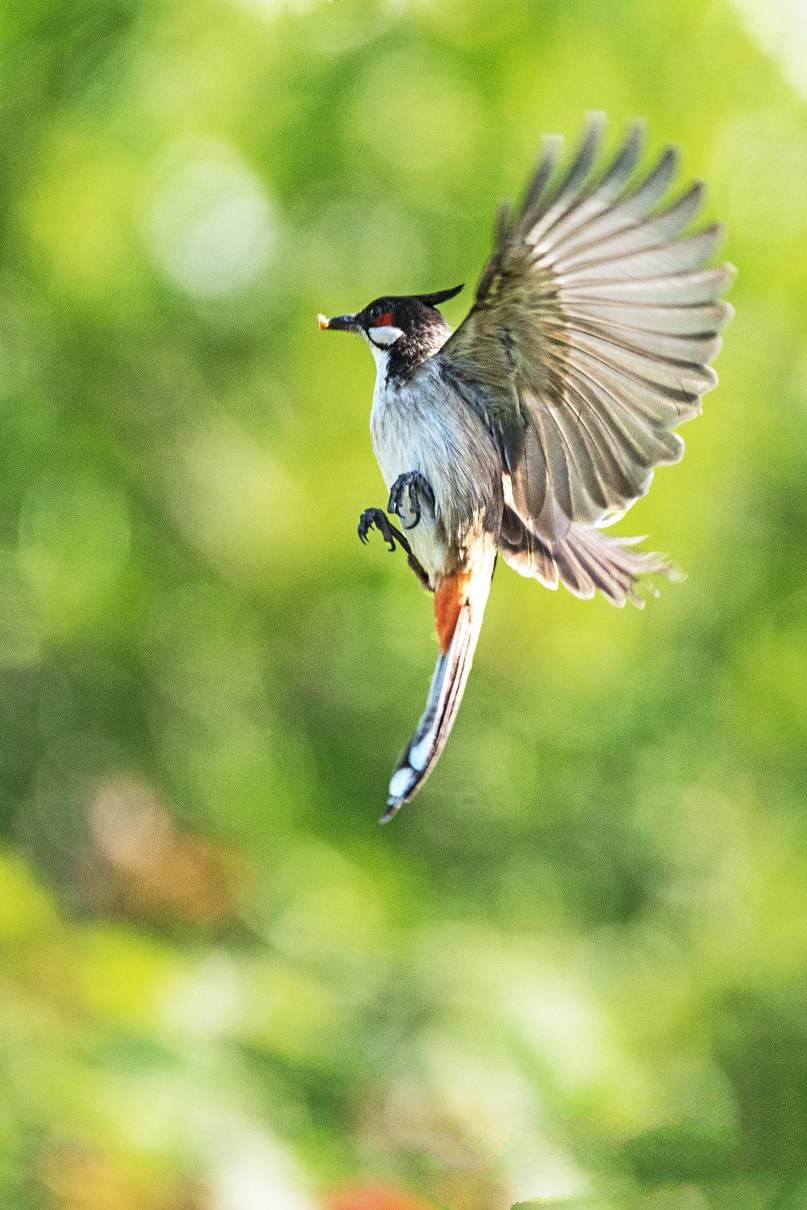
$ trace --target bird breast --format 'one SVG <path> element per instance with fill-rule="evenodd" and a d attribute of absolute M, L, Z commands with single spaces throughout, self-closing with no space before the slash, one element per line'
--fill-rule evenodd
<path fill-rule="evenodd" d="M 424 504 L 419 523 L 407 534 L 416 555 L 430 575 L 449 573 L 465 561 L 467 547 L 481 530 L 497 528 L 501 515 L 501 471 L 492 438 L 482 421 L 441 376 L 437 364 L 426 362 L 408 379 L 400 383 L 389 379 L 379 364 L 371 418 L 371 434 L 375 455 L 388 489 L 403 472 L 419 471 L 430 485 L 435 498 L 434 518 Z M 408 523 L 410 519 L 405 513 L 401 522 Z"/>

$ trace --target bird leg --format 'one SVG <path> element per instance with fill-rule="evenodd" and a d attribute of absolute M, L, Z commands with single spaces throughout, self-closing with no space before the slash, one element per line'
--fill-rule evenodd
<path fill-rule="evenodd" d="M 433 492 L 425 477 L 418 471 L 409 471 L 398 476 L 392 486 L 386 511 L 398 515 L 405 529 L 412 529 L 420 522 L 423 500 L 433 516 L 435 511 L 435 500 Z M 414 518 L 408 525 L 404 519 L 403 512 L 406 507 L 404 501 L 407 496 L 408 510 Z"/>
<path fill-rule="evenodd" d="M 375 526 L 388 546 L 390 551 L 394 552 L 397 543 L 406 554 L 408 563 L 424 587 L 431 590 L 431 586 L 428 575 L 413 553 L 408 541 L 400 531 L 390 522 L 384 512 L 378 508 L 368 508 L 362 512 L 358 525 L 358 535 L 363 544 L 367 544 L 369 531 Z"/>

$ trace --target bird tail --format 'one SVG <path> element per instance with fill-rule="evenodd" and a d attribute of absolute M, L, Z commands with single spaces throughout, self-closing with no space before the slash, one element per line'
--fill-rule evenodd
<path fill-rule="evenodd" d="M 457 715 L 473 660 L 488 597 L 496 558 L 496 549 L 492 545 L 476 558 L 470 569 L 438 578 L 434 597 L 435 620 L 440 648 L 424 712 L 390 779 L 386 811 L 379 822 L 386 823 L 416 794 L 434 767 L 446 743 Z"/>
<path fill-rule="evenodd" d="M 573 523 L 564 539 L 554 542 L 540 538 L 510 509 L 506 509 L 500 539 L 504 560 L 521 575 L 536 578 L 547 587 L 555 589 L 560 581 L 576 596 L 589 599 L 598 591 L 614 605 L 623 606 L 627 600 L 641 609 L 645 602 L 636 588 L 645 576 L 662 575 L 671 580 L 683 579 L 682 573 L 665 556 L 633 549 L 641 538 L 615 537 L 606 535 L 596 528 Z M 658 595 L 651 582 L 647 587 L 652 594 Z"/>

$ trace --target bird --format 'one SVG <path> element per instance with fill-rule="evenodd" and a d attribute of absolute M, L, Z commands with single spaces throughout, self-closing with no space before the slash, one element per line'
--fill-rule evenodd
<path fill-rule="evenodd" d="M 685 446 L 675 427 L 701 413 L 701 397 L 718 382 L 710 363 L 721 346 L 721 331 L 734 311 L 721 297 L 736 274 L 731 264 L 709 264 L 725 233 L 720 223 L 690 228 L 703 203 L 704 184 L 697 180 L 669 200 L 681 158 L 676 146 L 666 145 L 648 170 L 643 168 L 645 123 L 632 121 L 612 155 L 605 155 L 605 118 L 590 114 L 575 152 L 565 157 L 560 136 L 546 136 L 520 204 L 499 208 L 493 248 L 479 280 L 471 309 L 454 333 L 438 309 L 461 291 L 462 285 L 425 294 L 379 296 L 356 313 L 316 317 L 322 330 L 354 332 L 369 345 L 376 369 L 370 424 L 373 449 L 389 494 L 386 509 L 368 508 L 359 516 L 358 533 L 364 543 L 375 527 L 393 552 L 400 547 L 421 584 L 432 594 L 439 650 L 424 712 L 391 775 L 383 824 L 414 797 L 434 768 L 454 724 L 470 671 L 498 556 L 521 575 L 554 589 L 560 583 L 580 599 L 600 594 L 613 604 L 643 606 L 642 586 L 657 595 L 651 576 L 681 577 L 667 557 L 635 549 L 640 540 L 603 533 L 647 493 L 656 466 L 680 461 Z"/>

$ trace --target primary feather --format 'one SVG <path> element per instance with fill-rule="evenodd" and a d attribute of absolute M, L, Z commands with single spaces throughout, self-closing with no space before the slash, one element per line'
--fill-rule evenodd
<path fill-rule="evenodd" d="M 599 174 L 594 170 L 603 141 L 604 122 L 592 117 L 567 170 L 557 173 L 558 141 L 548 143 L 518 213 L 501 219 L 495 249 L 482 275 L 472 311 L 437 356 L 463 398 L 483 416 L 498 445 L 511 505 L 532 545 L 526 556 L 539 562 L 576 527 L 602 526 L 621 515 L 649 488 L 655 466 L 680 460 L 684 443 L 671 429 L 699 412 L 701 396 L 717 382 L 708 364 L 720 347 L 720 332 L 732 309 L 719 298 L 734 273 L 730 266 L 703 269 L 723 236 L 717 224 L 688 235 L 685 231 L 701 205 L 704 188 L 697 182 L 669 205 L 662 204 L 679 165 L 676 151 L 668 147 L 648 174 L 632 180 L 642 147 L 642 128 L 634 124 L 609 164 Z M 564 583 L 581 582 L 567 558 L 559 555 Z M 503 544 L 504 557 L 518 558 Z"/>

